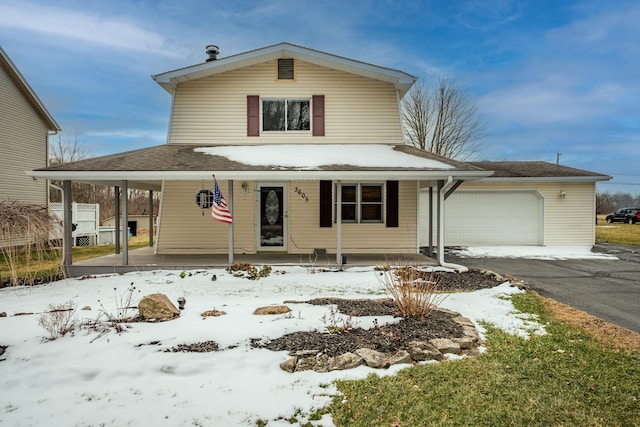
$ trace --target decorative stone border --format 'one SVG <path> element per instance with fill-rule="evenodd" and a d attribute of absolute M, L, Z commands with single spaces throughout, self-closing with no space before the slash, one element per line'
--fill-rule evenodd
<path fill-rule="evenodd" d="M 463 336 L 449 339 L 445 338 L 438 338 L 425 341 L 410 341 L 406 349 L 399 349 L 393 354 L 379 352 L 368 348 L 363 348 L 332 357 L 313 349 L 290 352 L 290 357 L 279 365 L 281 369 L 289 373 L 311 370 L 318 372 L 327 372 L 337 370 L 351 369 L 363 365 L 373 368 L 387 368 L 392 365 L 403 363 L 413 363 L 431 360 L 443 360 L 445 354 L 468 355 L 474 355 L 478 353 L 478 347 L 480 340 L 474 324 L 469 319 L 449 310 L 439 308 L 437 309 L 457 316 L 451 319 L 463 328 Z"/>

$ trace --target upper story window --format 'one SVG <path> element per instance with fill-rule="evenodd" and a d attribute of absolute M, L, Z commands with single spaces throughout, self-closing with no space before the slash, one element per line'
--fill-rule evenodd
<path fill-rule="evenodd" d="M 261 131 L 311 131 L 311 136 L 325 136 L 325 95 L 312 95 L 311 99 L 263 99 L 258 95 L 247 95 L 247 136 L 258 137 Z M 311 120 L 310 114 L 314 115 Z"/>
<path fill-rule="evenodd" d="M 383 222 L 383 188 L 382 184 L 342 184 L 341 188 L 342 190 L 341 198 L 342 204 L 342 222 L 367 223 L 379 223 Z"/>
<path fill-rule="evenodd" d="M 278 80 L 294 80 L 295 76 L 294 67 L 294 59 L 287 58 L 278 59 L 278 72 L 277 76 Z"/>
<path fill-rule="evenodd" d="M 310 100 L 280 99 L 267 99 L 262 101 L 263 119 L 263 131 L 309 131 L 311 122 L 310 117 Z"/>

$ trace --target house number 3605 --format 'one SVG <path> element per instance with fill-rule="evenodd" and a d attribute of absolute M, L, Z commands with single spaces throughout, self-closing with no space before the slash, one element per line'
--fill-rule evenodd
<path fill-rule="evenodd" d="M 298 187 L 295 187 L 295 193 L 297 193 L 305 202 L 309 202 L 309 198 L 308 197 L 304 191 Z"/>

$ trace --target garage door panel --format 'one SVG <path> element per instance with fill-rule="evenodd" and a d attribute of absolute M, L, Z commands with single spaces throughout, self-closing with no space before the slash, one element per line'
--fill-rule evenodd
<path fill-rule="evenodd" d="M 538 193 L 530 191 L 483 192 L 464 191 L 457 191 L 446 200 L 445 244 L 449 246 L 520 245 L 542 245 L 542 227 L 543 203 Z"/>

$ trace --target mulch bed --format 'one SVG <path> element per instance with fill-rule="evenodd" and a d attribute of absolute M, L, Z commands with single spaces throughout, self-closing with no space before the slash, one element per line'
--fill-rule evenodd
<path fill-rule="evenodd" d="M 412 319 L 403 319 L 394 324 L 364 329 L 355 327 L 339 333 L 329 333 L 320 331 L 302 332 L 294 332 L 273 340 L 251 339 L 252 347 L 291 352 L 303 350 L 317 350 L 329 356 L 335 356 L 362 348 L 370 348 L 385 353 L 392 353 L 401 348 L 405 348 L 410 341 L 425 341 L 436 338 L 455 338 L 463 336 L 462 327 L 451 319 L 458 315 L 435 309 L 426 320 Z M 316 305 L 336 305 L 338 311 L 349 316 L 400 316 L 392 299 L 353 299 L 319 298 L 305 302 Z M 489 288 L 499 285 L 504 281 L 479 270 L 470 270 L 465 273 L 455 273 L 441 272 L 437 273 L 438 289 L 445 292 L 462 291 L 471 291 Z"/>
<path fill-rule="evenodd" d="M 451 319 L 458 315 L 446 311 L 434 310 L 427 320 L 411 319 L 402 319 L 394 324 L 374 327 L 366 330 L 358 327 L 344 328 L 340 332 L 330 333 L 321 331 L 299 332 L 290 333 L 279 338 L 267 341 L 263 339 L 255 338 L 250 341 L 253 348 L 264 348 L 275 351 L 284 351 L 293 352 L 301 350 L 316 350 L 330 356 L 335 356 L 362 348 L 369 348 L 385 353 L 392 353 L 407 346 L 410 341 L 425 341 L 436 338 L 455 338 L 463 336 L 462 327 Z M 392 299 L 356 299 L 318 298 L 307 301 L 292 301 L 288 303 L 300 302 L 316 305 L 335 305 L 338 312 L 354 317 L 367 316 L 401 316 Z M 479 270 L 470 270 L 464 273 L 439 272 L 435 274 L 438 284 L 437 289 L 444 292 L 472 291 L 494 287 L 500 284 L 505 280 Z M 201 342 L 203 343 L 183 344 L 164 351 L 171 352 L 207 352 L 220 350 L 214 341 Z M 425 278 L 429 279 L 429 274 L 425 274 Z M 357 325 L 357 319 L 352 321 Z"/>

